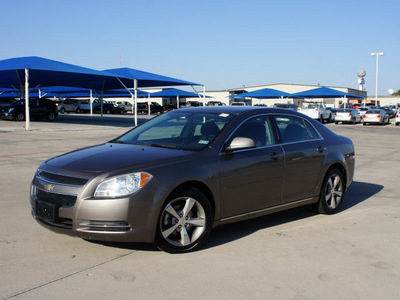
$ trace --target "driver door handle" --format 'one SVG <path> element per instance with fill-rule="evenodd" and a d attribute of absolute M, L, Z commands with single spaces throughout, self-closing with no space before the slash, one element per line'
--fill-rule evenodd
<path fill-rule="evenodd" d="M 319 146 L 317 149 L 317 151 L 321 153 L 327 150 L 327 148 L 325 147 Z"/>

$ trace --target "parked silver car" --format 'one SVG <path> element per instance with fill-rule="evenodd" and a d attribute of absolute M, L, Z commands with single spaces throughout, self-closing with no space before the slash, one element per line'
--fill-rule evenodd
<path fill-rule="evenodd" d="M 76 99 L 67 99 L 63 101 L 62 101 L 58 107 L 58 111 L 61 113 L 70 112 L 74 112 L 78 113 L 82 112 L 82 107 L 83 103 L 82 100 Z"/>
<path fill-rule="evenodd" d="M 336 134 L 320 123 L 302 114 L 287 110 L 268 108 L 220 106 L 190 108 L 175 110 L 154 118 L 109 142 L 75 151 L 50 159 L 41 164 L 35 175 L 31 185 L 30 201 L 34 218 L 42 225 L 56 232 L 101 241 L 154 242 L 158 248 L 171 253 L 184 252 L 196 249 L 206 240 L 213 227 L 307 204 L 315 204 L 320 213 L 330 214 L 338 212 L 343 200 L 344 194 L 353 180 L 355 157 L 354 146 L 350 139 Z"/>
<path fill-rule="evenodd" d="M 335 112 L 334 118 L 335 124 L 338 124 L 339 122 L 346 123 L 350 123 L 354 124 L 358 123 L 362 121 L 362 118 L 358 110 L 350 108 L 342 108 Z"/>
<path fill-rule="evenodd" d="M 379 124 L 381 125 L 388 124 L 390 123 L 390 119 L 388 114 L 382 109 L 369 109 L 363 116 L 363 125 L 374 124 Z"/>

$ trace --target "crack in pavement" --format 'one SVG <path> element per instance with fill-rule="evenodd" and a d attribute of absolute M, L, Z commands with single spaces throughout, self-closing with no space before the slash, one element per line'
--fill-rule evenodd
<path fill-rule="evenodd" d="M 106 264 L 110 262 L 114 261 L 132 254 L 138 251 L 131 251 L 131 252 L 116 257 L 107 261 L 102 262 L 93 266 L 80 270 L 62 277 L 53 280 L 48 282 L 29 289 L 10 296 L 2 299 L 5 299 L 3 300 L 11 299 L 16 297 L 30 292 L 36 290 L 54 283 L 65 279 L 81 273 L 95 268 Z"/>

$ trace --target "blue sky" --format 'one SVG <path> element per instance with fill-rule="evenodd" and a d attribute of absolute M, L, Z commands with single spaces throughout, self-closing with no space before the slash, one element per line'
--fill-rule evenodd
<path fill-rule="evenodd" d="M 400 43 L 398 32 L 400 25 L 400 1 L 340 0 L 331 1 L 283 0 L 278 1 L 258 0 L 237 1 L 233 0 L 119 0 L 112 1 L 98 0 L 67 1 L 63 0 L 0 0 L 2 16 L 0 20 L 1 34 L 0 59 L 27 56 L 38 56 L 96 69 L 128 67 L 205 84 L 208 91 L 276 83 L 313 84 L 358 88 L 356 72 L 361 68 L 366 70 L 366 87 L 369 96 L 375 95 L 375 76 L 376 58 L 371 56 L 371 52 L 386 52 L 379 60 L 379 95 L 387 95 L 389 88 L 400 90 Z"/>

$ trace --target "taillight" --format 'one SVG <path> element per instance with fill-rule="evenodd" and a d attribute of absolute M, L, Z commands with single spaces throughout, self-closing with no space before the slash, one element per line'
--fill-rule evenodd
<path fill-rule="evenodd" d="M 315 111 L 318 111 L 318 108 L 316 108 Z"/>
<path fill-rule="evenodd" d="M 349 113 L 350 118 L 352 115 L 352 113 Z"/>
<path fill-rule="evenodd" d="M 363 115 L 363 118 L 367 118 L 367 115 Z"/>
<path fill-rule="evenodd" d="M 382 116 L 378 115 L 377 114 L 377 118 L 380 118 Z"/>
<path fill-rule="evenodd" d="M 396 118 L 400 118 L 400 115 L 396 115 Z"/>
<path fill-rule="evenodd" d="M 298 108 L 298 111 L 302 110 L 300 109 L 302 108 Z"/>
<path fill-rule="evenodd" d="M 337 114 L 338 113 L 333 114 L 336 116 Z"/>

